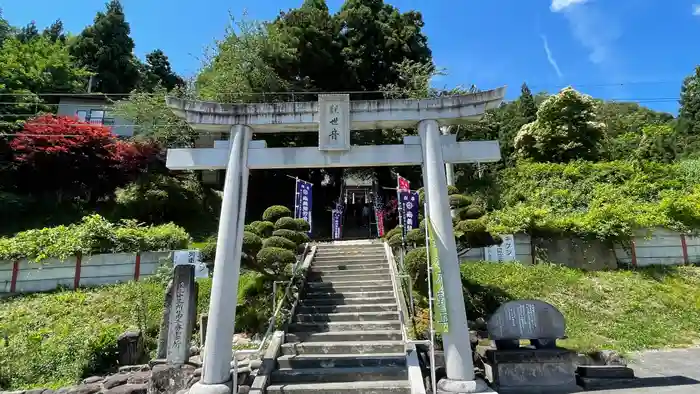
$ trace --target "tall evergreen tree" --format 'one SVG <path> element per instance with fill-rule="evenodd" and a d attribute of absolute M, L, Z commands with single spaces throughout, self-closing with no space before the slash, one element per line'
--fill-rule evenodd
<path fill-rule="evenodd" d="M 34 21 L 32 21 L 25 26 L 20 29 L 19 30 L 16 36 L 20 42 L 25 43 L 30 41 L 39 35 L 39 32 Z"/>
<path fill-rule="evenodd" d="M 684 79 L 681 89 L 679 116 L 692 134 L 700 134 L 700 66 L 696 66 L 694 73 Z"/>
<path fill-rule="evenodd" d="M 134 42 L 130 35 L 130 26 L 126 21 L 122 6 L 119 0 L 111 0 L 106 6 L 106 12 L 97 12 L 93 25 L 85 28 L 71 47 L 71 53 L 80 64 L 96 74 L 96 78 L 93 91 L 108 93 L 128 93 L 136 87 L 139 80 L 139 70 L 137 60 L 133 55 Z"/>
<path fill-rule="evenodd" d="M 46 37 L 53 42 L 59 41 L 64 42 L 66 38 L 64 30 L 63 22 L 59 19 L 43 30 L 42 35 Z"/>
<path fill-rule="evenodd" d="M 525 119 L 525 123 L 529 123 L 536 120 L 537 111 L 537 107 L 533 96 L 529 88 L 526 83 L 522 83 L 521 92 L 519 104 L 521 114 Z"/>
<path fill-rule="evenodd" d="M 146 55 L 146 63 L 142 66 L 140 86 L 141 90 L 151 92 L 160 84 L 164 88 L 169 91 L 177 87 L 183 87 L 185 83 L 183 79 L 172 70 L 168 57 L 164 54 L 162 50 L 158 49 Z"/>

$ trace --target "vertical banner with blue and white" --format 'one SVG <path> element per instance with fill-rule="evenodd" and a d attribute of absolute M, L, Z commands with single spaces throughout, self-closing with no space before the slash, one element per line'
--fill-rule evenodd
<path fill-rule="evenodd" d="M 309 235 L 311 234 L 312 226 L 312 183 L 297 179 L 296 178 L 295 205 L 295 218 L 300 218 L 305 220 L 310 225 Z"/>
<path fill-rule="evenodd" d="M 340 209 L 333 209 L 332 212 L 332 240 L 336 240 L 341 238 L 341 222 L 342 210 Z"/>
<path fill-rule="evenodd" d="M 406 233 L 411 230 L 419 227 L 419 218 L 418 214 L 419 210 L 419 196 L 417 191 L 404 190 L 399 192 L 399 197 L 400 211 L 404 232 Z"/>

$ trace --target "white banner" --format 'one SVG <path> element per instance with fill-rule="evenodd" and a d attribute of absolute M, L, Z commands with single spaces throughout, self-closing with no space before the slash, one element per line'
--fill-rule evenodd
<path fill-rule="evenodd" d="M 503 235 L 501 245 L 495 245 L 484 248 L 484 256 L 486 261 L 495 262 L 507 262 L 516 260 L 515 241 L 514 236 L 511 234 L 507 235 Z"/>

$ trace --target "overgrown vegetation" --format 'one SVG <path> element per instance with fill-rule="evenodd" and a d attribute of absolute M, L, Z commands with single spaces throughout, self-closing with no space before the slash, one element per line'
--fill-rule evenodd
<path fill-rule="evenodd" d="M 147 226 L 132 220 L 113 223 L 98 215 L 85 216 L 80 223 L 37 230 L 29 230 L 22 232 L 11 238 L 0 238 L 0 260 L 11 261 L 26 259 L 38 263 L 50 258 L 64 260 L 72 256 L 104 253 L 175 250 L 186 248 L 189 244 L 191 239 L 185 230 L 175 224 L 168 224 L 157 226 Z"/>
<path fill-rule="evenodd" d="M 117 365 L 116 341 L 118 336 L 126 330 L 143 330 L 149 351 L 155 352 L 162 310 L 165 283 L 157 278 L 150 278 L 144 281 L 73 291 L 58 291 L 51 293 L 22 296 L 0 302 L 0 389 L 19 389 L 37 387 L 59 388 L 75 384 L 82 378 L 113 370 Z M 263 331 L 271 312 L 270 292 L 264 293 L 264 285 L 260 274 L 247 272 L 241 275 L 239 284 L 236 331 L 253 333 Z M 211 279 L 199 279 L 198 314 L 208 311 Z M 7 343 L 2 339 L 4 334 L 7 338 Z"/>

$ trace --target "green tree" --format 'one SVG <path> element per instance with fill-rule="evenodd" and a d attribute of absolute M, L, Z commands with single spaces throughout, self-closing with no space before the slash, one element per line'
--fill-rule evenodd
<path fill-rule="evenodd" d="M 59 19 L 43 30 L 42 35 L 48 38 L 53 42 L 58 41 L 65 42 L 66 36 L 64 30 L 63 22 Z"/>
<path fill-rule="evenodd" d="M 533 122 L 536 120 L 537 112 L 537 107 L 533 96 L 529 88 L 524 82 L 521 88 L 521 93 L 519 103 L 519 107 L 521 115 L 526 122 L 527 123 Z"/>
<path fill-rule="evenodd" d="M 572 88 L 568 87 L 543 102 L 537 112 L 537 120 L 522 126 L 515 139 L 515 148 L 519 156 L 541 162 L 566 162 L 577 159 L 592 160 L 597 160 L 600 155 L 601 144 L 605 138 L 605 124 L 598 121 L 596 113 L 596 103 L 591 97 L 581 94 Z"/>
<path fill-rule="evenodd" d="M 12 27 L 3 16 L 1 7 L 0 9 L 0 45 L 2 45 L 4 40 L 12 35 L 13 30 Z"/>
<path fill-rule="evenodd" d="M 139 69 L 137 59 L 133 56 L 134 42 L 130 35 L 130 26 L 126 21 L 122 6 L 119 0 L 111 0 L 106 6 L 106 11 L 97 13 L 93 25 L 86 27 L 71 46 L 71 53 L 80 65 L 95 73 L 96 77 L 94 91 L 106 93 L 128 93 L 136 87 L 139 80 Z"/>
<path fill-rule="evenodd" d="M 146 54 L 146 62 L 141 73 L 140 90 L 151 92 L 155 90 L 158 85 L 163 86 L 168 92 L 178 87 L 184 87 L 185 81 L 172 70 L 168 57 L 164 54 L 162 50 L 158 49 Z"/>
<path fill-rule="evenodd" d="M 700 134 L 700 66 L 696 66 L 694 73 L 684 79 L 681 89 L 680 100 L 679 117 L 684 120 L 687 124 L 690 133 L 697 135 Z"/>
<path fill-rule="evenodd" d="M 25 43 L 30 41 L 36 37 L 39 36 L 39 32 L 34 21 L 32 21 L 25 26 L 19 29 L 15 37 L 21 41 L 21 42 Z"/>

